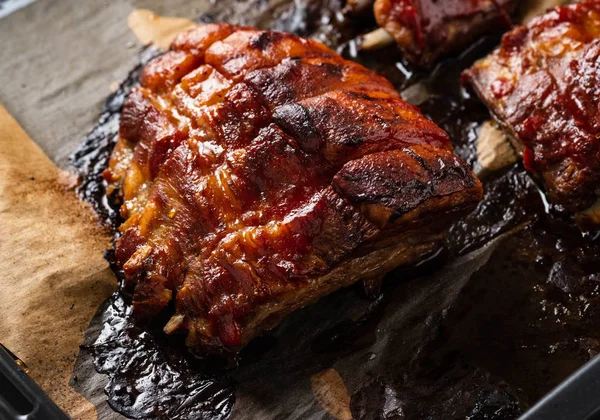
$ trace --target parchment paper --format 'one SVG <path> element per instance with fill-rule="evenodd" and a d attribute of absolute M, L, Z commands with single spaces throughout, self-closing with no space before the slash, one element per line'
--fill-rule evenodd
<path fill-rule="evenodd" d="M 68 157 L 94 123 L 112 84 L 123 78 L 136 61 L 138 47 L 154 39 L 162 46 L 167 44 L 172 31 L 189 25 L 188 20 L 171 20 L 154 33 L 146 23 L 154 18 L 146 12 L 131 13 L 135 7 L 146 7 L 166 15 L 194 17 L 210 9 L 210 1 L 135 1 L 87 2 L 40 0 L 0 21 L 0 40 L 4 41 L 0 54 L 0 101 L 9 109 L 0 108 L 0 266 L 4 276 L 0 284 L 0 341 L 27 363 L 33 377 L 65 411 L 75 418 L 95 418 L 95 408 L 69 385 L 75 360 L 87 326 L 98 307 L 114 290 L 115 280 L 101 254 L 109 245 L 109 236 L 96 222 L 94 215 L 87 206 L 78 201 L 70 188 L 75 180 L 57 169 L 68 167 Z M 366 378 L 343 376 L 337 371 L 349 371 L 341 363 L 338 367 L 323 363 L 312 368 L 306 386 L 309 391 L 287 390 L 281 395 L 269 394 L 277 390 L 267 386 L 264 395 L 242 391 L 234 412 L 235 418 L 329 416 L 344 419 L 351 418 L 348 388 L 357 389 Z M 449 305 L 472 274 L 486 262 L 496 245 L 492 244 L 471 257 L 467 257 L 447 267 L 443 274 L 429 279 L 430 289 L 421 289 L 410 302 L 398 302 L 406 308 L 386 320 L 388 324 L 410 320 L 424 301 L 439 298 L 439 287 L 447 287 L 443 280 L 449 276 L 460 279 L 443 293 L 449 301 L 439 309 Z M 102 406 L 103 418 L 116 417 L 102 401 L 102 379 L 100 375 L 85 395 L 98 395 L 94 403 Z M 295 401 L 296 406 L 265 404 L 267 398 Z M 8 112 L 22 122 L 34 141 L 15 122 Z M 383 340 L 379 345 L 394 345 Z"/>
<path fill-rule="evenodd" d="M 94 407 L 68 385 L 84 331 L 97 308 L 114 290 L 115 279 L 102 255 L 109 243 L 109 235 L 100 228 L 94 214 L 88 206 L 79 201 L 73 192 L 66 189 L 72 181 L 70 175 L 60 172 L 0 105 L 0 234 L 0 270 L 3 276 L 0 287 L 0 341 L 28 365 L 32 377 L 62 408 L 77 418 L 94 418 Z"/>

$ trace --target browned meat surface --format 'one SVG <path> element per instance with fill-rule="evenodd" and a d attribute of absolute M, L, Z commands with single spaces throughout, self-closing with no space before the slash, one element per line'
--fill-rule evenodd
<path fill-rule="evenodd" d="M 157 315 L 174 300 L 175 312 L 164 330 L 186 332 L 188 345 L 199 351 L 237 351 L 253 337 L 276 325 L 283 317 L 329 293 L 362 279 L 374 280 L 399 265 L 412 263 L 433 250 L 453 220 L 471 210 L 482 196 L 481 186 L 467 165 L 454 155 L 446 133 L 421 115 L 416 108 L 402 101 L 389 82 L 355 63 L 346 61 L 319 43 L 286 34 L 212 23 L 178 35 L 168 53 L 155 59 L 144 69 L 140 87 L 131 92 L 122 111 L 120 137 L 105 175 L 111 190 L 117 189 L 123 200 L 121 212 L 124 219 L 115 252 L 129 286 L 134 289 L 133 312 L 143 319 Z"/>
<path fill-rule="evenodd" d="M 499 48 L 476 64 L 464 74 L 495 117 L 509 132 L 516 147 L 522 152 L 525 166 L 543 182 L 551 201 L 571 212 L 582 210 L 594 203 L 600 195 L 600 103 L 598 92 L 600 85 L 600 0 L 587 0 L 564 7 L 558 7 L 505 35 Z"/>
<path fill-rule="evenodd" d="M 377 23 L 391 34 L 407 59 L 419 65 L 426 66 L 433 64 L 438 58 L 457 51 L 467 46 L 479 37 L 510 26 L 510 20 L 509 15 L 515 7 L 516 2 L 512 0 L 376 0 L 374 7 Z"/>

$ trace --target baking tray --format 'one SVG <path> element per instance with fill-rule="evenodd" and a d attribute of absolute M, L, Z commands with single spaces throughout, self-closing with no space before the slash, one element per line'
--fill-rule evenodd
<path fill-rule="evenodd" d="M 413 409 L 424 409 L 446 400 L 445 410 L 462 405 L 451 400 L 456 389 L 448 386 L 439 393 L 434 384 L 465 384 L 484 392 L 471 401 L 479 411 L 469 414 L 473 418 L 515 418 L 588 360 L 599 349 L 596 332 L 599 318 L 597 297 L 587 288 L 594 285 L 600 253 L 597 242 L 581 239 L 575 230 L 547 214 L 538 189 L 518 164 L 486 180 L 486 198 L 477 211 L 452 229 L 448 248 L 414 271 L 397 270 L 388 276 L 380 298 L 372 302 L 363 297 L 358 287 L 340 291 L 286 320 L 282 326 L 251 344 L 232 380 L 236 383 L 235 404 L 227 396 L 229 383 L 217 388 L 222 404 L 233 417 L 327 418 L 310 389 L 311 379 L 323 372 L 336 371 L 351 393 L 353 413 L 362 418 L 391 418 L 398 414 L 400 397 L 416 402 Z M 497 38 L 482 41 L 458 60 L 448 60 L 430 74 L 423 74 L 403 63 L 395 48 L 355 58 L 383 75 L 452 135 L 458 154 L 474 164 L 473 142 L 480 123 L 489 117 L 487 110 L 457 83 L 462 69 L 497 43 Z M 201 21 L 219 20 L 284 30 L 320 39 L 346 55 L 352 54 L 353 45 L 347 40 L 374 27 L 369 19 L 350 25 L 336 21 L 341 0 L 247 1 L 220 0 L 212 4 L 209 13 L 202 16 Z M 148 333 L 127 323 L 127 304 L 116 295 L 100 309 L 90 328 L 76 368 L 81 393 L 88 397 L 83 381 L 101 391 L 105 384 L 111 406 L 122 413 L 135 416 L 127 389 L 133 380 L 105 361 L 111 350 L 108 342 L 97 340 L 108 317 L 118 321 L 122 334 L 108 335 L 131 356 L 139 345 L 170 366 L 188 361 L 177 344 L 147 340 Z M 88 137 L 88 147 L 110 135 L 122 97 L 135 81 L 135 70 L 108 102 L 99 125 Z M 69 147 L 61 147 L 61 156 L 43 137 L 45 133 L 31 130 L 49 154 L 61 158 Z M 584 297 L 591 308 L 579 318 L 574 315 L 583 307 L 566 296 Z M 108 153 L 111 145 L 107 142 L 88 163 L 92 166 Z M 80 368 L 95 365 L 107 375 L 89 375 Z M 101 204 L 101 192 L 91 187 L 87 198 Z M 567 309 L 571 316 L 560 320 L 555 314 Z M 154 52 L 145 49 L 140 56 L 143 62 Z M 407 372 L 407 380 L 400 375 L 388 377 L 393 372 Z M 35 118 L 41 110 L 24 110 Z M 413 328 L 420 324 L 431 326 L 430 330 Z M 147 410 L 159 407 L 149 400 Z M 542 304 L 546 314 L 538 321 Z M 109 216 L 111 209 L 98 207 Z M 448 418 L 439 413 L 429 418 Z M 410 377 L 418 366 L 417 379 Z M 468 226 L 480 226 L 476 233 Z M 500 411 L 504 417 L 493 416 Z"/>
<path fill-rule="evenodd" d="M 556 388 L 545 397 L 520 418 L 520 420 L 544 420 L 548 419 L 559 420 L 595 420 L 600 418 L 600 357 L 597 356 L 585 365 Z"/>
<path fill-rule="evenodd" d="M 0 419 L 5 420 L 40 420 L 53 419 L 60 420 L 68 418 L 44 392 L 35 383 L 16 362 L 17 358 L 4 347 L 0 344 Z"/>

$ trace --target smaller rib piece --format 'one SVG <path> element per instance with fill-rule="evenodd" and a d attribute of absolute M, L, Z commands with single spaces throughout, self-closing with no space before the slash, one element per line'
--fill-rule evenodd
<path fill-rule="evenodd" d="M 464 76 L 509 135 L 515 146 L 523 155 L 525 167 L 543 182 L 551 202 L 561 206 L 569 212 L 584 210 L 598 200 L 600 193 L 600 106 L 598 91 L 600 84 L 600 0 L 585 0 L 579 3 L 554 9 L 505 35 L 499 48 L 490 55 L 476 63 Z"/>

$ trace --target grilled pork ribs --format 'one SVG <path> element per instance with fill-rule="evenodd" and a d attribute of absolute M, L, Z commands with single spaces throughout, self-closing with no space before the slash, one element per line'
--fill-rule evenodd
<path fill-rule="evenodd" d="M 455 156 L 446 133 L 402 100 L 389 82 L 354 62 L 346 61 L 320 43 L 287 34 L 212 23 L 177 35 L 169 51 L 146 65 L 138 87 L 131 92 L 122 110 L 119 139 L 104 175 L 111 191 L 122 196 L 122 236 L 116 241 L 115 255 L 125 274 L 126 285 L 133 288 L 133 311 L 140 318 L 152 318 L 174 302 L 175 313 L 165 327 L 166 333 L 184 332 L 189 346 L 201 352 L 235 352 L 264 330 L 274 327 L 286 315 L 358 280 L 377 279 L 397 266 L 414 262 L 435 248 L 454 219 L 472 210 L 482 196 L 481 184 L 464 162 Z"/>
<path fill-rule="evenodd" d="M 443 56 L 454 53 L 467 46 L 479 37 L 510 26 L 509 14 L 513 11 L 516 2 L 511 0 L 376 0 L 374 6 L 375 15 L 378 25 L 392 35 L 407 60 L 422 66 L 429 66 Z"/>
<path fill-rule="evenodd" d="M 505 35 L 499 48 L 490 55 L 476 63 L 464 76 L 506 131 L 515 147 L 522 153 L 525 167 L 537 176 L 544 185 L 551 202 L 561 206 L 569 212 L 581 212 L 596 202 L 600 195 L 600 101 L 598 91 L 600 84 L 600 0 L 585 0 L 568 6 L 558 7 Z"/>

